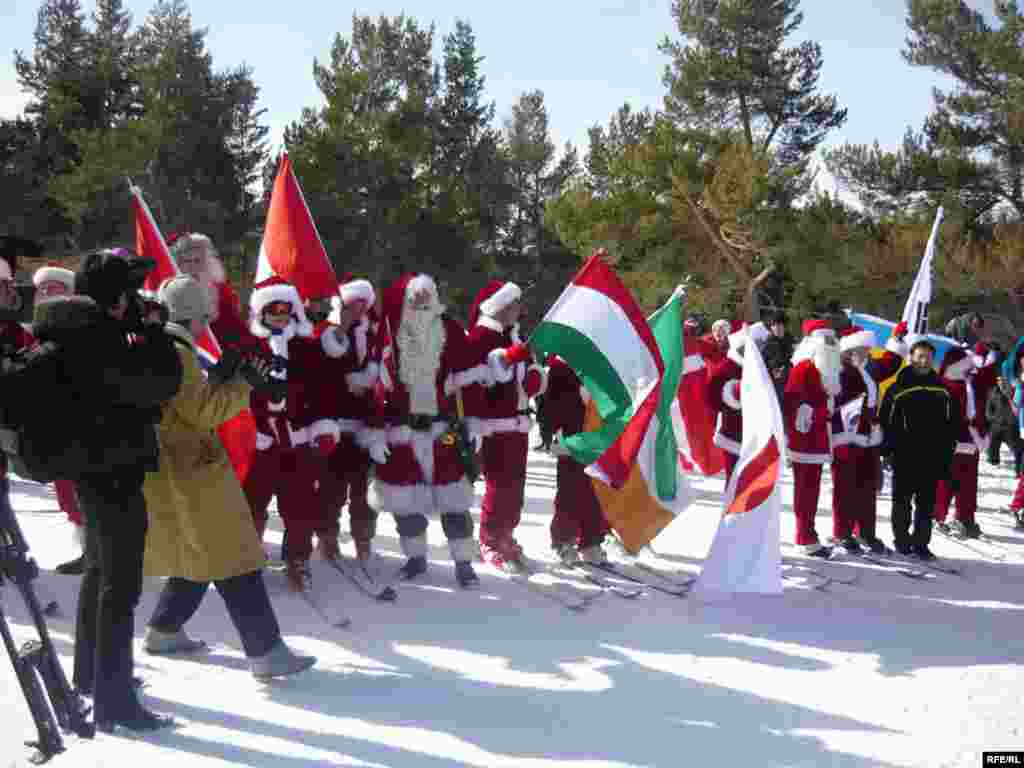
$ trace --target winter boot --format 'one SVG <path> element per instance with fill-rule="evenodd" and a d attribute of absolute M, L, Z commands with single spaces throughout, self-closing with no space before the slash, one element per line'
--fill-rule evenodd
<path fill-rule="evenodd" d="M 964 524 L 967 535 L 966 538 L 971 539 L 977 539 L 982 538 L 983 534 L 978 523 L 974 521 Z"/>
<path fill-rule="evenodd" d="M 913 548 L 910 544 L 904 543 L 895 543 L 895 551 L 900 555 L 905 557 L 909 556 L 913 554 Z"/>
<path fill-rule="evenodd" d="M 1016 520 L 1015 529 L 1020 530 L 1024 530 L 1024 511 L 1019 511 L 1015 516 Z"/>
<path fill-rule="evenodd" d="M 117 726 L 136 732 L 150 732 L 175 725 L 173 718 L 155 713 L 145 708 L 139 700 L 138 686 L 133 686 L 127 700 L 128 702 L 123 711 L 119 712 L 113 716 L 106 716 L 96 720 L 96 729 L 104 733 L 112 734 Z"/>
<path fill-rule="evenodd" d="M 936 522 L 935 527 L 939 532 L 948 535 L 953 535 L 953 530 L 950 524 L 943 522 Z M 954 521 L 955 524 L 958 521 Z"/>
<path fill-rule="evenodd" d="M 804 553 L 808 556 L 823 559 L 829 559 L 833 551 L 829 547 L 819 544 L 816 548 Z"/>
<path fill-rule="evenodd" d="M 328 561 L 335 562 L 339 559 L 341 555 L 336 534 L 326 534 L 318 538 L 318 549 L 323 559 Z"/>
<path fill-rule="evenodd" d="M 475 587 L 479 584 L 479 578 L 474 569 L 471 561 L 459 561 L 455 563 L 455 573 L 457 581 L 460 587 L 467 589 Z"/>
<path fill-rule="evenodd" d="M 295 654 L 280 638 L 267 654 L 250 659 L 250 667 L 252 675 L 259 680 L 268 680 L 272 678 L 293 675 L 310 668 L 317 662 L 315 657 Z"/>
<path fill-rule="evenodd" d="M 289 588 L 293 591 L 297 592 L 301 592 L 309 588 L 311 584 L 311 574 L 308 561 L 298 560 L 292 560 L 287 562 L 287 570 L 286 574 Z"/>
<path fill-rule="evenodd" d="M 927 546 L 916 546 L 913 550 L 913 556 L 923 561 L 933 561 L 937 559 L 936 557 Z"/>
<path fill-rule="evenodd" d="M 839 551 L 843 554 L 850 556 L 856 556 L 862 554 L 862 549 L 858 541 L 852 536 L 847 536 L 841 540 L 838 544 Z"/>
<path fill-rule="evenodd" d="M 568 567 L 573 567 L 579 562 L 579 556 L 576 548 L 573 544 L 567 543 L 553 545 L 552 549 L 563 566 Z"/>
<path fill-rule="evenodd" d="M 170 655 L 189 654 L 207 649 L 207 645 L 204 641 L 190 638 L 183 628 L 175 632 L 162 632 L 150 626 L 146 628 L 144 640 L 144 650 L 151 655 Z"/>
<path fill-rule="evenodd" d="M 409 557 L 406 562 L 399 570 L 399 577 L 407 581 L 412 581 L 427 571 L 427 560 L 425 556 L 415 556 Z"/>
<path fill-rule="evenodd" d="M 579 553 L 581 559 L 584 563 L 592 565 L 601 565 L 607 562 L 607 556 L 604 549 L 600 544 L 595 544 L 581 549 Z"/>
<path fill-rule="evenodd" d="M 888 548 L 882 540 L 876 537 L 867 538 L 862 536 L 857 540 L 861 547 L 861 548 L 869 551 L 873 554 L 880 555 L 884 555 L 888 553 Z"/>
<path fill-rule="evenodd" d="M 966 524 L 959 520 L 954 520 L 947 528 L 947 532 L 955 538 L 963 540 L 971 537 L 969 535 L 969 530 Z"/>
<path fill-rule="evenodd" d="M 65 575 L 83 575 L 85 568 L 85 534 L 84 527 L 80 525 L 73 525 L 73 530 L 72 537 L 76 547 L 82 554 L 72 560 L 59 564 L 55 569 L 58 574 Z"/>

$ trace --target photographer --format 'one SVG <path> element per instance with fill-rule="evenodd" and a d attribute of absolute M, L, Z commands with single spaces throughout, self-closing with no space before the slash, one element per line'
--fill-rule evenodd
<path fill-rule="evenodd" d="M 67 343 L 73 374 L 82 373 L 102 394 L 100 402 L 107 404 L 97 416 L 102 422 L 94 455 L 102 455 L 103 463 L 78 476 L 77 493 L 86 524 L 86 569 L 80 589 L 75 644 L 74 682 L 81 692 L 94 694 L 94 719 L 99 729 L 110 733 L 117 724 L 132 730 L 154 730 L 170 722 L 143 708 L 133 683 L 134 612 L 141 593 L 147 513 L 142 489 L 146 471 L 158 470 L 158 447 L 155 426 L 161 416 L 160 406 L 174 396 L 182 382 L 182 365 L 174 346 L 160 324 L 144 323 L 139 289 L 154 262 L 133 258 L 130 251 L 119 249 L 87 253 L 76 276 L 76 292 L 92 302 L 74 298 L 58 299 L 37 306 L 37 317 L 45 319 L 36 335 L 61 341 L 61 334 L 76 331 L 75 324 L 45 323 L 50 303 L 59 302 L 96 306 L 97 318 L 73 343 Z"/>

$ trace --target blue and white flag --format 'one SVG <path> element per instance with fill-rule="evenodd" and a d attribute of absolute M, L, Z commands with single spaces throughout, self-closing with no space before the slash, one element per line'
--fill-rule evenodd
<path fill-rule="evenodd" d="M 939 231 L 943 218 L 943 208 L 939 207 L 926 250 L 903 312 L 901 320 L 907 323 L 910 333 L 922 335 L 928 332 L 928 307 L 932 299 L 932 281 L 933 259 Z"/>

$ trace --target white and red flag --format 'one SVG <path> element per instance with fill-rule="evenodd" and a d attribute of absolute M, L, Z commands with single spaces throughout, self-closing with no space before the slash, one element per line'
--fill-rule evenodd
<path fill-rule="evenodd" d="M 779 484 L 785 449 L 783 420 L 774 386 L 757 345 L 751 341 L 745 345 L 743 371 L 740 386 L 740 398 L 743 417 L 743 439 L 737 464 L 725 492 L 723 516 L 697 584 L 697 590 L 706 593 L 735 593 L 740 592 L 777 594 L 782 592 L 780 540 L 781 495 Z"/>

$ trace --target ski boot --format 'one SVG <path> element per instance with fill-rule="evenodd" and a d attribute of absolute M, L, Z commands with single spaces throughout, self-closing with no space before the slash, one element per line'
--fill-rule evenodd
<path fill-rule="evenodd" d="M 470 561 L 459 561 L 455 563 L 455 573 L 457 582 L 462 589 L 469 589 L 478 586 L 480 581 Z"/>
<path fill-rule="evenodd" d="M 162 632 L 150 626 L 146 628 L 144 640 L 144 650 L 151 655 L 183 655 L 205 650 L 208 646 L 204 641 L 191 638 L 184 629 L 180 629 L 176 632 Z"/>

